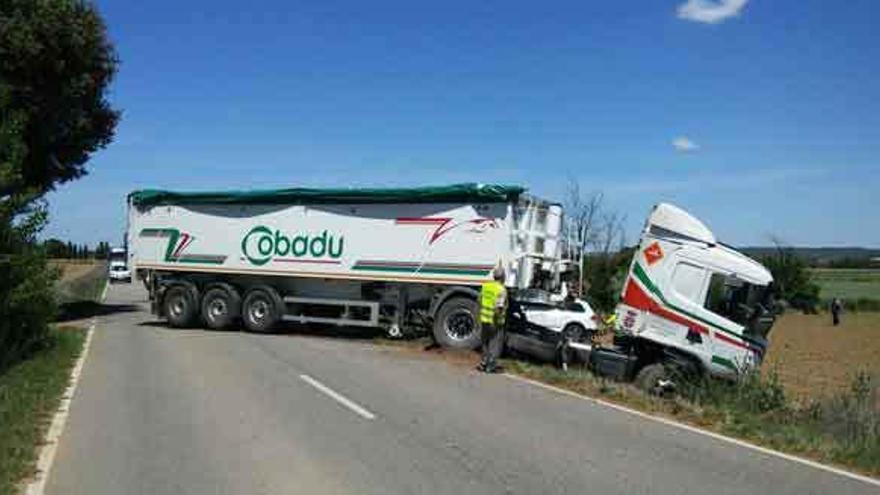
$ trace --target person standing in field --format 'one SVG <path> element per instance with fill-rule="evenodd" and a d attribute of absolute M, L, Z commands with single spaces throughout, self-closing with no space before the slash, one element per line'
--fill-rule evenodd
<path fill-rule="evenodd" d="M 842 306 L 842 301 L 838 298 L 834 298 L 831 303 L 830 311 L 831 310 L 833 326 L 838 326 L 840 323 L 840 319 L 843 307 Z"/>
<path fill-rule="evenodd" d="M 480 323 L 482 350 L 482 360 L 476 369 L 488 373 L 496 373 L 502 371 L 497 362 L 503 349 L 504 339 L 505 318 L 507 310 L 507 290 L 504 286 L 505 272 L 500 265 L 493 270 L 493 280 L 483 283 L 481 287 L 480 298 Z"/>

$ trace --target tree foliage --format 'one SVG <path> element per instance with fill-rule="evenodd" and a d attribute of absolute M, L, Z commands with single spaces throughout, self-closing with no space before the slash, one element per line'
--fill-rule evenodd
<path fill-rule="evenodd" d="M 0 0 L 0 369 L 43 343 L 53 306 L 52 288 L 54 273 L 48 268 L 44 251 L 35 238 L 46 222 L 46 206 L 41 197 L 57 185 L 83 176 L 86 172 L 85 165 L 91 154 L 110 143 L 119 115 L 105 97 L 117 66 L 116 54 L 107 38 L 103 22 L 93 4 L 82 0 Z"/>
<path fill-rule="evenodd" d="M 44 251 L 48 258 L 53 259 L 81 259 L 92 258 L 101 260 L 109 258 L 110 246 L 108 242 L 104 241 L 100 241 L 93 250 L 86 245 L 76 245 L 69 241 L 67 243 L 55 238 L 50 238 L 43 242 Z"/>
<path fill-rule="evenodd" d="M 780 299 L 792 307 L 810 313 L 814 312 L 819 301 L 820 287 L 812 281 L 809 274 L 807 262 L 796 254 L 791 248 L 787 248 L 776 242 L 777 248 L 774 254 L 762 257 L 761 262 L 772 273 L 774 280 L 773 285 L 775 298 Z"/>
<path fill-rule="evenodd" d="M 628 272 L 635 248 L 622 248 L 613 252 L 600 252 L 589 254 L 584 260 L 585 283 L 587 290 L 587 297 L 593 308 L 600 311 L 607 312 L 613 311 L 619 300 Z"/>
<path fill-rule="evenodd" d="M 112 108 L 106 97 L 107 88 L 116 71 L 117 57 L 107 37 L 103 22 L 94 6 L 89 2 L 70 0 L 0 0 L 0 114 L 4 123 L 3 136 L 13 141 L 10 156 L 2 156 L 0 195 L 5 198 L 14 194 L 41 195 L 58 184 L 80 177 L 86 173 L 85 164 L 92 153 L 106 146 L 111 140 L 120 113 Z"/>
<path fill-rule="evenodd" d="M 584 293 L 593 308 L 602 311 L 611 311 L 617 303 L 632 251 L 623 248 L 625 240 L 623 225 L 626 217 L 606 207 L 602 192 L 584 192 L 576 180 L 570 180 L 567 190 L 565 205 L 567 221 L 564 227 L 564 235 L 574 258 L 583 260 L 579 293 Z"/>

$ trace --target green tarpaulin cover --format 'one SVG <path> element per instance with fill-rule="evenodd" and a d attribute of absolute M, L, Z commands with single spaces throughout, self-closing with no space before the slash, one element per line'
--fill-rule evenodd
<path fill-rule="evenodd" d="M 129 196 L 131 203 L 137 206 L 146 206 L 176 204 L 331 204 L 335 203 L 356 204 L 379 203 L 490 202 L 505 202 L 514 200 L 526 190 L 518 186 L 468 183 L 434 187 L 394 188 L 331 188 L 327 189 L 297 188 L 262 190 L 196 192 L 178 192 L 150 189 L 134 191 Z"/>

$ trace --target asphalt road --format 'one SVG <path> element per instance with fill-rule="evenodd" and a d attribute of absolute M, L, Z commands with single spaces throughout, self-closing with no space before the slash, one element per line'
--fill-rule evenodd
<path fill-rule="evenodd" d="M 486 376 L 442 362 L 356 340 L 170 329 L 158 323 L 147 311 L 144 291 L 136 284 L 112 286 L 106 303 L 113 312 L 101 317 L 47 484 L 48 494 L 126 494 L 445 493 L 738 494 L 877 494 L 878 487 L 734 445 L 496 375 Z"/>

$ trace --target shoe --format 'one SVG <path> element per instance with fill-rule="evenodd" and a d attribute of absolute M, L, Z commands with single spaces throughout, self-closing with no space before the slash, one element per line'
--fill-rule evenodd
<path fill-rule="evenodd" d="M 493 366 L 484 367 L 484 371 L 485 373 L 496 374 L 502 373 L 504 372 L 504 368 L 499 365 L 495 365 Z"/>

